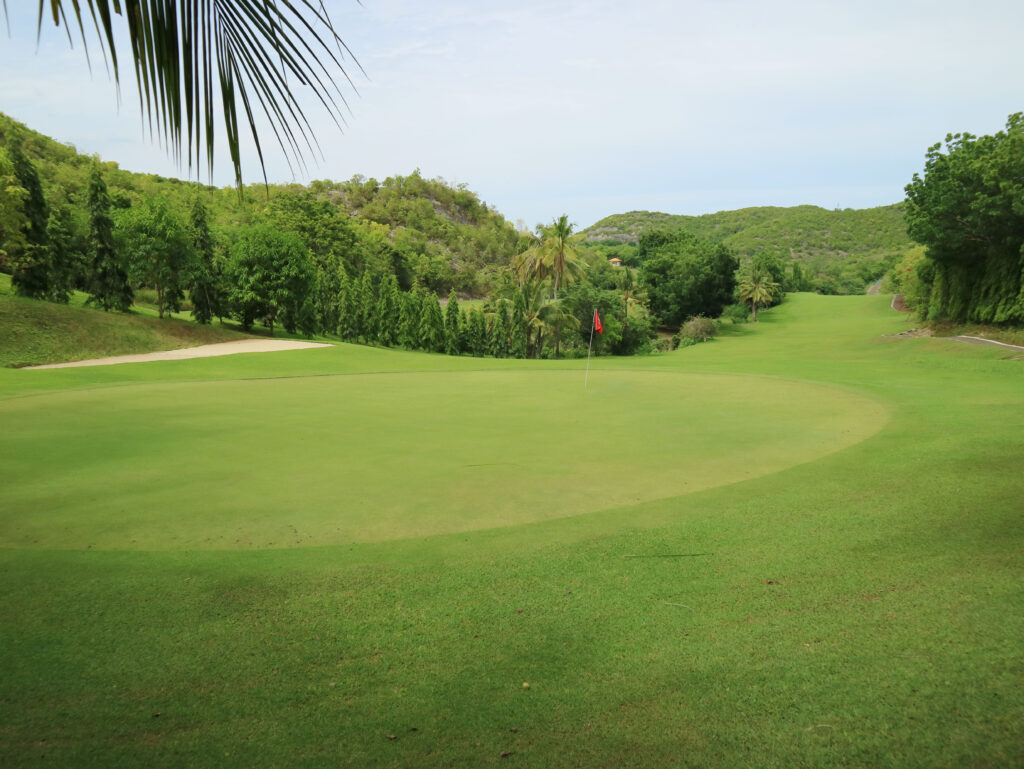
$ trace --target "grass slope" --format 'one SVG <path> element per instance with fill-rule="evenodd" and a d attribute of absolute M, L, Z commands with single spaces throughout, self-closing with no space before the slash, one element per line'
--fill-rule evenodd
<path fill-rule="evenodd" d="M 1020 437 L 1014 417 L 1024 406 L 1024 369 L 999 349 L 881 336 L 903 328 L 884 297 L 794 296 L 732 337 L 657 358 L 597 361 L 576 405 L 560 389 L 581 364 L 468 360 L 351 347 L 88 370 L 0 371 L 0 420 L 18 427 L 0 437 L 2 531 L 0 621 L 0 751 L 6 765 L 105 766 L 484 766 L 958 767 L 1024 765 L 1022 545 Z M 343 425 L 347 413 L 372 456 L 402 434 L 419 449 L 391 458 L 393 494 L 369 473 L 345 484 L 398 498 L 421 495 L 411 478 L 436 466 L 444 450 L 488 455 L 503 434 L 511 462 L 535 454 L 599 485 L 603 474 L 631 483 L 630 453 L 656 439 L 666 462 L 641 502 L 593 498 L 586 513 L 538 520 L 533 511 L 490 529 L 433 527 L 452 507 L 435 500 L 380 525 L 430 536 L 332 545 L 326 533 L 276 549 L 209 550 L 197 540 L 232 511 L 217 501 L 227 469 L 244 470 L 232 442 L 260 443 L 249 460 L 271 479 L 308 462 L 311 476 L 282 492 L 281 519 L 307 514 L 326 478 L 359 455 Z M 140 478 L 168 459 L 164 450 L 140 458 L 118 447 L 171 442 L 170 455 L 184 456 L 189 439 L 203 461 L 181 480 L 183 526 L 162 513 L 165 490 Z M 662 475 L 715 475 L 703 462 L 724 448 L 735 447 L 734 464 L 696 492 Z M 129 518 L 154 522 L 136 550 L 88 547 L 124 537 Z M 524 471 L 517 484 L 562 499 L 559 472 Z M 784 456 L 796 444 L 813 453 L 744 478 L 756 452 Z M 27 502 L 33 466 L 63 502 Z M 868 427 L 844 448 L 832 442 L 862 409 Z M 754 431 L 718 437 L 719 419 L 732 411 Z M 493 475 L 492 503 L 503 504 L 515 486 Z M 297 400 L 323 411 L 323 425 L 299 414 Z M 185 528 L 192 532 L 188 548 L 166 549 Z M 33 526 L 47 541 L 18 541 L 19 531 Z M 676 419 L 690 420 L 688 433 L 667 433 Z M 75 485 L 97 475 L 109 482 L 88 489 Z M 79 530 L 61 512 L 86 516 Z M 331 399 L 356 392 L 347 408 Z M 586 414 L 593 398 L 606 414 Z"/>
<path fill-rule="evenodd" d="M 70 306 L 13 296 L 10 286 L 10 276 L 0 274 L 0 367 L 17 367 L 173 349 L 241 339 L 247 336 L 215 325 L 205 327 L 183 319 L 159 319 L 142 315 L 103 312 L 97 309 L 82 307 L 84 296 L 77 293 Z"/>

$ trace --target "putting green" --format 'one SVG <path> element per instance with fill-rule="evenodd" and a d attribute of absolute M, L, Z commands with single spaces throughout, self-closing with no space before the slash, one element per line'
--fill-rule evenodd
<path fill-rule="evenodd" d="M 0 402 L 4 480 L 0 493 L 0 546 L 81 549 L 208 549 L 305 546 L 395 539 L 528 523 L 688 493 L 779 471 L 849 446 L 876 432 L 888 418 L 884 407 L 862 395 L 814 384 L 761 377 L 601 371 L 585 390 L 580 372 L 494 371 L 348 375 L 305 378 L 138 385 L 41 395 Z"/>

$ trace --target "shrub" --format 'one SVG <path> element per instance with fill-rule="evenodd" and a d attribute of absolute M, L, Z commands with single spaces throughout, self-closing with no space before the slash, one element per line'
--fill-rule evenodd
<path fill-rule="evenodd" d="M 725 307 L 721 315 L 721 319 L 730 321 L 734 324 L 740 324 L 748 322 L 750 313 L 749 307 L 743 303 L 737 303 Z"/>
<path fill-rule="evenodd" d="M 691 318 L 684 324 L 680 331 L 680 335 L 685 339 L 690 339 L 696 342 L 701 342 L 706 341 L 717 333 L 718 327 L 714 320 L 702 315 L 698 315 Z"/>

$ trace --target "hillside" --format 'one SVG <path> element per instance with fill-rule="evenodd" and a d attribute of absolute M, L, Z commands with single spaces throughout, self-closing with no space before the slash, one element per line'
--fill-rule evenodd
<path fill-rule="evenodd" d="M 58 142 L 0 113 L 0 147 L 15 131 L 24 138 L 23 150 L 37 170 L 50 208 L 66 209 L 71 227 L 81 233 L 85 226 L 85 196 L 90 170 L 98 161 L 115 207 L 126 208 L 142 198 L 155 196 L 166 200 L 179 215 L 186 216 L 193 198 L 201 196 L 215 234 L 228 240 L 265 214 L 278 198 L 304 196 L 329 202 L 361 246 L 346 261 L 350 271 L 357 273 L 369 262 L 391 265 L 400 264 L 409 283 L 416 279 L 444 296 L 452 286 L 464 294 L 486 294 L 497 271 L 509 263 L 513 255 L 522 250 L 520 233 L 465 185 L 453 185 L 442 179 L 425 179 L 417 170 L 407 176 L 390 177 L 382 181 L 358 176 L 343 182 L 319 179 L 307 187 L 294 184 L 250 185 L 240 192 L 235 187 L 215 188 L 200 183 L 123 170 L 115 163 L 79 153 L 74 146 Z"/>
<path fill-rule="evenodd" d="M 249 336 L 218 325 L 204 326 L 181 319 L 159 319 L 138 314 L 107 313 L 100 310 L 82 306 L 85 297 L 79 294 L 73 297 L 71 306 L 12 296 L 9 276 L 0 275 L 0 361 L 0 367 L 16 367 L 182 348 L 241 339 Z"/>
<path fill-rule="evenodd" d="M 913 245 L 906 232 L 903 203 L 861 210 L 847 209 L 830 211 L 816 206 L 778 207 L 757 207 L 697 216 L 674 215 L 657 212 L 637 211 L 606 217 L 580 233 L 581 239 L 589 246 L 629 262 L 640 234 L 649 230 L 681 230 L 725 244 L 733 250 L 742 262 L 761 252 L 767 252 L 781 259 L 784 264 L 801 263 L 803 272 L 819 282 L 814 288 L 825 293 L 858 293 L 871 281 L 879 277 Z"/>

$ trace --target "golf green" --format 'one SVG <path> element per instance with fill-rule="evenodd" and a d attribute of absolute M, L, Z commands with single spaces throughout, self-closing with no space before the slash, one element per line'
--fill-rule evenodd
<path fill-rule="evenodd" d="M 825 385 L 762 376 L 611 371 L 592 376 L 586 389 L 578 371 L 462 371 L 321 376 L 274 379 L 142 384 L 42 394 L 0 402 L 7 446 L 18 448 L 3 460 L 9 472 L 0 499 L 0 546 L 23 548 L 175 550 L 301 547 L 387 540 L 499 527 L 578 515 L 698 491 L 773 473 L 845 448 L 877 432 L 888 418 L 886 409 L 864 395 Z"/>

